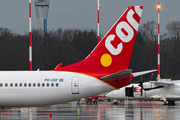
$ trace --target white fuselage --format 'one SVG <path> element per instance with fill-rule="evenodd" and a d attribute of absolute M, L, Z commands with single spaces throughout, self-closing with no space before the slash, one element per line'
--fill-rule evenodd
<path fill-rule="evenodd" d="M 80 99 L 83 97 L 88 97 L 96 95 L 105 92 L 115 89 L 104 83 L 98 79 L 97 78 L 86 75 L 72 72 L 50 71 L 12 71 L 8 72 L 4 71 L 6 72 L 0 72 L 0 106 L 3 107 L 20 107 L 41 106 L 46 105 L 57 104 L 76 100 Z"/>
<path fill-rule="evenodd" d="M 131 91 L 133 95 L 131 98 L 132 100 L 161 100 L 161 99 L 163 96 L 167 98 L 167 99 L 174 100 L 180 100 L 180 81 L 174 84 L 174 86 L 166 86 L 161 88 L 149 90 L 150 91 L 144 91 L 143 89 L 142 96 L 141 95 L 141 87 L 138 86 L 138 84 L 132 84 L 125 87 L 123 87 L 117 90 L 114 90 L 107 94 L 106 97 L 110 98 L 108 99 L 121 100 L 125 100 L 126 96 L 126 90 L 125 90 L 128 86 L 129 88 L 133 86 L 134 86 L 134 87 L 133 91 Z M 152 98 L 153 96 L 153 99 Z"/>

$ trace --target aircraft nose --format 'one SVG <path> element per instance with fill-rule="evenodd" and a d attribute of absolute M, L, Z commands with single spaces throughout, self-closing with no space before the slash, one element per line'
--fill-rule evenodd
<path fill-rule="evenodd" d="M 112 92 L 109 93 L 105 95 L 107 98 L 111 98 L 112 96 Z"/>

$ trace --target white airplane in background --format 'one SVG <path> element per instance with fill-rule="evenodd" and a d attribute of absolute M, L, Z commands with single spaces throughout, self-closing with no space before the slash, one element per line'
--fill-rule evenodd
<path fill-rule="evenodd" d="M 166 80 L 168 79 L 161 79 L 163 80 L 153 81 L 143 83 L 143 85 L 136 84 L 132 84 L 125 87 L 121 88 L 117 90 L 114 90 L 107 94 L 106 97 L 114 100 L 114 104 L 118 104 L 118 100 L 125 100 L 126 97 L 130 97 L 131 100 L 148 100 L 163 101 L 165 105 L 175 105 L 175 101 L 180 100 L 180 80 L 172 81 Z M 143 88 L 140 87 L 143 86 Z"/>
<path fill-rule="evenodd" d="M 148 73 L 153 71 L 138 72 L 140 73 L 133 74 L 131 69 L 128 69 L 131 56 L 140 20 L 143 7 L 141 6 L 129 6 L 126 10 L 109 31 L 101 41 L 88 56 L 83 60 L 77 63 L 62 67 L 62 63 L 59 64 L 54 70 L 50 71 L 4 71 L 0 72 L 0 107 L 28 107 L 50 105 L 63 103 L 81 99 L 81 98 L 85 98 L 109 91 L 128 85 L 131 81 L 132 78 L 139 75 Z"/>

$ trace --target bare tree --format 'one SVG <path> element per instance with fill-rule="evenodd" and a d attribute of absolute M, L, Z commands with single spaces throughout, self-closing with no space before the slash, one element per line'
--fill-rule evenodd
<path fill-rule="evenodd" d="M 150 42 L 154 42 L 155 41 L 157 37 L 155 33 L 155 31 L 157 28 L 157 23 L 153 20 L 151 21 L 146 22 L 148 23 L 143 24 L 143 26 L 140 26 L 139 31 L 140 32 L 142 37 L 144 40 L 145 41 Z"/>
<path fill-rule="evenodd" d="M 168 31 L 167 34 L 170 38 L 172 40 L 179 40 L 180 36 L 180 21 L 171 21 L 173 22 L 168 22 L 168 24 L 166 26 L 166 30 Z"/>
<path fill-rule="evenodd" d="M 175 77 L 180 70 L 180 21 L 171 21 L 173 22 L 168 22 L 168 24 L 166 26 L 167 33 L 168 37 L 169 38 L 171 42 L 170 43 L 167 47 L 169 47 L 168 56 L 170 59 L 169 64 L 170 62 L 169 71 L 174 79 Z"/>

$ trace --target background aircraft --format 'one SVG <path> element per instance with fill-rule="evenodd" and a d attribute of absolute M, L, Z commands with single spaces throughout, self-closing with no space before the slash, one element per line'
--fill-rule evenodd
<path fill-rule="evenodd" d="M 150 100 L 163 101 L 165 105 L 175 105 L 175 101 L 180 100 L 180 82 L 179 80 L 175 81 L 171 81 L 167 79 L 161 79 L 163 80 L 153 81 L 143 83 L 143 87 L 140 86 L 142 85 L 136 84 L 132 84 L 125 87 L 121 88 L 117 90 L 114 90 L 107 94 L 106 97 L 109 97 L 107 98 L 115 100 L 114 103 L 115 104 L 119 103 L 116 101 L 119 100 L 125 100 L 126 98 L 126 97 L 132 100 Z"/>

